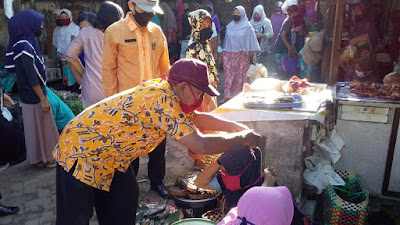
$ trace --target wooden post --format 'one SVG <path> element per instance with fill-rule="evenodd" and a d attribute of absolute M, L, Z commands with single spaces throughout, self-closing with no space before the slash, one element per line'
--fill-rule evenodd
<path fill-rule="evenodd" d="M 332 2 L 337 0 L 325 0 L 327 1 L 322 1 L 320 2 L 320 6 L 321 10 L 326 8 L 326 14 L 324 22 L 324 34 L 323 39 L 324 47 L 322 53 L 322 57 L 321 78 L 321 82 L 328 84 L 329 78 L 329 69 L 331 59 L 332 43 L 332 39 L 334 23 L 335 19 L 334 14 L 335 16 L 335 4 Z M 323 6 L 321 5 L 324 4 Z"/>
<path fill-rule="evenodd" d="M 338 69 L 340 56 L 341 40 L 342 26 L 343 28 L 344 13 L 346 0 L 336 0 L 335 21 L 332 40 L 332 44 L 331 55 L 329 73 L 329 78 L 328 85 L 334 85 L 337 81 Z"/>

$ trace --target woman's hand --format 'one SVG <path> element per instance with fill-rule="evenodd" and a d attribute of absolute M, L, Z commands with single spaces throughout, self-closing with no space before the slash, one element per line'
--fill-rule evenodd
<path fill-rule="evenodd" d="M 50 104 L 47 98 L 45 98 L 41 100 L 41 105 L 43 112 L 49 112 L 50 110 Z"/>
<path fill-rule="evenodd" d="M 256 64 L 257 62 L 257 55 L 255 52 L 253 55 L 253 64 Z"/>
<path fill-rule="evenodd" d="M 10 107 L 14 105 L 12 98 L 6 94 L 5 93 L 3 98 L 4 100 L 4 104 L 6 107 Z"/>

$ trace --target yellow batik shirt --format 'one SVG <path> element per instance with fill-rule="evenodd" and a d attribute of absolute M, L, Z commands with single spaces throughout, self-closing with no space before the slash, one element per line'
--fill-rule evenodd
<path fill-rule="evenodd" d="M 80 181 L 86 184 L 102 190 L 109 191 L 115 170 L 125 172 L 133 160 L 154 150 L 168 134 L 177 140 L 195 132 L 196 128 L 191 121 L 185 116 L 180 107 L 178 98 L 173 92 L 168 82 L 161 79 L 147 81 L 134 88 L 120 93 L 104 100 L 87 109 L 67 124 L 53 153 L 54 159 L 68 172 L 77 160 L 77 164 L 73 176 Z"/>

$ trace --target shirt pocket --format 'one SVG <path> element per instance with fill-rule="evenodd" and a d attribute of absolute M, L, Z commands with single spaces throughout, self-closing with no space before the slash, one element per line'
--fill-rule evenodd
<path fill-rule="evenodd" d="M 133 42 L 121 43 L 118 48 L 118 53 L 119 57 L 118 58 L 122 60 L 131 64 L 138 64 L 140 59 L 139 53 L 139 49 L 137 41 L 131 41 Z"/>

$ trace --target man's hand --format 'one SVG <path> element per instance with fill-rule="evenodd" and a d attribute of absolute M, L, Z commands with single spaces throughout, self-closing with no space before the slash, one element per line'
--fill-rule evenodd
<path fill-rule="evenodd" d="M 257 147 L 260 143 L 262 139 L 262 136 L 256 133 L 252 130 L 247 130 L 247 132 L 244 136 L 244 140 L 243 145 L 251 147 Z"/>
<path fill-rule="evenodd" d="M 41 105 L 43 112 L 47 112 L 50 111 L 50 104 L 47 98 L 45 98 L 41 100 Z"/>
<path fill-rule="evenodd" d="M 6 107 L 10 107 L 14 105 L 12 98 L 6 94 L 4 94 L 4 104 Z"/>

